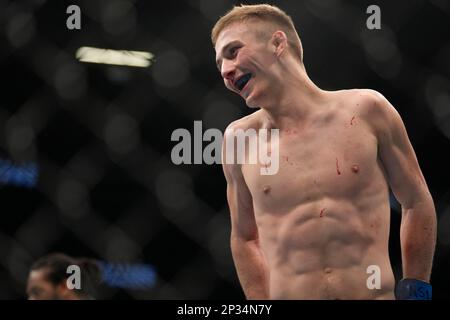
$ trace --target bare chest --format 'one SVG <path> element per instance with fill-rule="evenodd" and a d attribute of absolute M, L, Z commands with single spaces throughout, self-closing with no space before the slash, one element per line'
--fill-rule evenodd
<path fill-rule="evenodd" d="M 294 130 L 285 132 L 281 131 L 278 141 L 270 141 L 268 148 L 272 153 L 278 149 L 278 169 L 275 174 L 269 175 L 261 174 L 266 166 L 273 166 L 274 157 L 269 162 L 254 164 L 243 165 L 243 174 L 251 192 L 257 209 L 268 211 L 288 209 L 301 204 L 311 202 L 326 197 L 347 197 L 355 195 L 366 187 L 374 178 L 377 173 L 377 140 L 366 126 L 353 124 L 345 126 L 330 125 L 313 128 L 302 132 Z"/>

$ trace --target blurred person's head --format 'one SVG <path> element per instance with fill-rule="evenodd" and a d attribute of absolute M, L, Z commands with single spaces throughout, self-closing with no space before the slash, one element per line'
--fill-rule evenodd
<path fill-rule="evenodd" d="M 31 267 L 27 283 L 27 295 L 29 300 L 71 300 L 94 299 L 96 294 L 96 288 L 100 282 L 100 270 L 96 260 L 82 258 L 76 259 L 61 253 L 53 253 L 42 257 L 35 261 Z M 72 265 L 79 266 L 81 273 L 81 289 L 69 288 L 67 284 L 67 280 L 71 275 L 67 268 Z"/>
<path fill-rule="evenodd" d="M 303 60 L 303 51 L 301 42 L 292 20 L 286 13 L 277 7 L 265 4 L 260 5 L 243 5 L 235 7 L 217 21 L 211 33 L 211 39 L 216 51 L 216 60 L 218 68 L 228 89 L 240 95 L 245 99 L 248 106 L 252 107 L 267 103 L 263 100 L 268 94 L 277 95 L 282 94 L 283 88 L 289 81 L 291 76 L 296 76 L 304 71 Z"/>

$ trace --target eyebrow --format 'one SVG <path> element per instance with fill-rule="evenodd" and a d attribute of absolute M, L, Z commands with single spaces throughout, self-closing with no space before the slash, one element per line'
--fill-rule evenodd
<path fill-rule="evenodd" d="M 218 70 L 220 71 L 220 66 L 222 61 L 222 57 L 224 53 L 225 52 L 229 49 L 228 48 L 238 43 L 240 41 L 238 40 L 234 40 L 223 46 L 223 47 L 220 54 L 219 53 L 219 57 L 216 61 L 216 65 Z"/>

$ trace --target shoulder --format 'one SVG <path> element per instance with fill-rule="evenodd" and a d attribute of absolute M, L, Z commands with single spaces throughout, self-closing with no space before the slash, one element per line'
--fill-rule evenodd
<path fill-rule="evenodd" d="M 227 128 L 234 129 L 249 129 L 251 128 L 256 129 L 260 128 L 261 124 L 261 110 L 258 110 L 246 116 L 236 120 L 229 124 Z"/>
<path fill-rule="evenodd" d="M 230 136 L 233 132 L 237 130 L 258 129 L 261 127 L 260 112 L 260 110 L 257 111 L 249 115 L 234 121 L 228 125 L 225 131 L 224 137 Z"/>
<path fill-rule="evenodd" d="M 382 117 L 392 115 L 392 113 L 396 111 L 395 109 L 383 95 L 377 91 L 370 89 L 351 89 L 353 90 L 348 90 L 347 94 L 351 100 L 355 102 L 363 114 L 369 117 L 378 116 L 382 116 Z"/>
<path fill-rule="evenodd" d="M 250 129 L 258 130 L 261 126 L 261 114 L 260 110 L 259 110 L 249 115 L 234 121 L 227 126 L 224 133 L 224 137 L 222 147 L 222 165 L 224 170 L 225 176 L 228 182 L 238 179 L 239 181 L 242 177 L 241 166 L 236 158 L 240 153 L 237 152 L 238 145 L 234 141 L 237 132 L 240 130 L 246 131 Z M 228 140 L 233 143 L 229 144 L 227 142 Z"/>
<path fill-rule="evenodd" d="M 368 89 L 353 89 L 348 91 L 345 93 L 349 102 L 350 100 L 357 110 L 359 114 L 372 128 L 378 134 L 397 124 L 402 121 L 398 112 L 392 104 L 380 93 L 374 90 Z"/>

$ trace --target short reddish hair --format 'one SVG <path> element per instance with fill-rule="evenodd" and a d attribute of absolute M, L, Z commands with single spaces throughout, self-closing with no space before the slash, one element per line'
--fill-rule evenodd
<path fill-rule="evenodd" d="M 272 23 L 278 28 L 286 34 L 289 44 L 295 56 L 299 57 L 300 61 L 303 61 L 303 51 L 301 42 L 291 17 L 278 7 L 267 4 L 260 4 L 256 5 L 245 5 L 235 6 L 217 21 L 212 30 L 211 35 L 212 44 L 214 47 L 221 32 L 233 23 L 246 22 L 250 20 L 260 21 Z"/>

